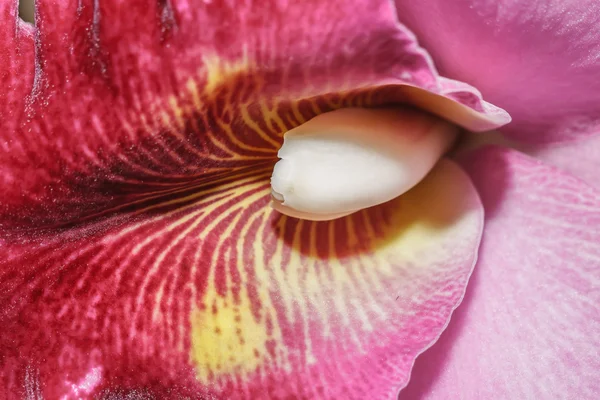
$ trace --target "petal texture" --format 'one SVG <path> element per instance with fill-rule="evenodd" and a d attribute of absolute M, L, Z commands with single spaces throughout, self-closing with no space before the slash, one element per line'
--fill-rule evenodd
<path fill-rule="evenodd" d="M 542 143 L 567 141 L 581 135 L 593 135 L 600 126 L 600 12 L 600 3 L 595 0 L 499 0 L 428 0 L 424 1 L 396 0 L 400 21 L 413 30 L 421 43 L 431 54 L 442 74 L 452 78 L 462 80 L 478 87 L 490 101 L 507 110 L 513 118 L 513 123 L 506 128 L 506 133 L 521 141 Z"/>
<path fill-rule="evenodd" d="M 397 22 L 393 5 L 384 0 L 366 3 L 360 0 L 331 2 L 241 1 L 222 0 L 195 2 L 184 0 L 147 1 L 113 0 L 104 1 L 38 0 L 35 29 L 17 20 L 17 0 L 0 4 L 0 72 L 4 90 L 0 95 L 0 182 L 3 192 L 0 214 L 2 226 L 15 230 L 63 224 L 107 213 L 145 197 L 198 183 L 213 176 L 273 159 L 281 141 L 282 133 L 320 113 L 340 107 L 408 103 L 429 109 L 472 129 L 488 129 L 509 122 L 508 114 L 481 100 L 478 91 L 467 85 L 439 77 L 426 53 L 416 43 L 414 36 Z"/>
<path fill-rule="evenodd" d="M 527 147 L 522 150 L 527 153 L 550 164 L 558 167 L 566 171 L 583 180 L 590 185 L 600 189 L 600 180 L 598 176 L 600 169 L 600 134 L 581 140 L 558 145 L 544 146 L 537 146 Z"/>
<path fill-rule="evenodd" d="M 0 244 L 0 389 L 7 399 L 35 398 L 64 399 L 113 398 L 288 398 L 335 399 L 394 398 L 399 388 L 405 385 L 415 357 L 437 338 L 460 300 L 472 270 L 482 228 L 483 216 L 478 197 L 466 174 L 451 161 L 442 161 L 426 180 L 400 199 L 334 222 L 309 222 L 285 218 L 267 207 L 269 199 L 268 170 L 243 173 L 177 197 L 163 199 L 140 210 L 98 223 L 31 240 L 2 240 Z"/>
<path fill-rule="evenodd" d="M 437 343 L 417 360 L 411 383 L 401 394 L 400 399 L 596 399 L 600 389 L 600 192 L 572 177 L 515 151 L 497 147 L 489 147 L 475 151 L 463 164 L 480 193 L 486 212 L 485 230 L 478 262 L 463 302 L 455 314 L 448 328 Z"/>

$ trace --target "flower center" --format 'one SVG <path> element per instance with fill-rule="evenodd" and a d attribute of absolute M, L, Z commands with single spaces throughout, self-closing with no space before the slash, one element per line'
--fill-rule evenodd
<path fill-rule="evenodd" d="M 287 132 L 284 136 L 284 142 L 278 154 L 280 160 L 275 166 L 271 180 L 272 192 L 272 206 L 281 213 L 294 217 L 312 220 L 328 220 L 338 218 L 388 201 L 405 193 L 422 180 L 452 144 L 458 132 L 457 127 L 441 119 L 413 109 L 369 109 L 347 108 L 319 115 L 308 122 Z"/>

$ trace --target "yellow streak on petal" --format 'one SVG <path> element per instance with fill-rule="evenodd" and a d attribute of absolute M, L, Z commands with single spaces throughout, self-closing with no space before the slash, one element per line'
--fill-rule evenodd
<path fill-rule="evenodd" d="M 297 101 L 293 101 L 290 105 L 294 116 L 299 124 L 302 124 L 306 122 L 306 118 L 300 113 L 299 106 L 299 102 Z"/>
<path fill-rule="evenodd" d="M 194 309 L 191 316 L 192 348 L 192 359 L 196 365 L 197 377 L 199 381 L 205 384 L 209 384 L 214 375 L 229 374 L 234 373 L 245 374 L 253 372 L 262 364 L 269 335 L 263 321 L 255 321 L 252 316 L 249 300 L 244 296 L 239 304 L 234 307 L 220 304 L 216 313 L 209 309 L 205 310 Z"/>
<path fill-rule="evenodd" d="M 220 296 L 216 287 L 215 266 L 219 265 L 228 269 L 233 267 L 230 253 L 223 254 L 222 249 L 225 243 L 232 235 L 243 214 L 239 211 L 219 238 L 213 254 L 213 258 L 209 262 L 210 271 L 207 288 L 203 300 L 203 307 L 195 307 L 191 313 L 192 343 L 191 358 L 196 366 L 198 381 L 208 385 L 215 376 L 234 374 L 246 375 L 253 372 L 264 363 L 264 359 L 269 357 L 267 346 L 273 335 L 268 332 L 264 318 L 255 318 L 252 312 L 250 296 L 247 290 L 248 278 L 242 270 L 245 266 L 242 261 L 243 247 L 241 243 L 237 242 L 238 251 L 237 260 L 233 263 L 237 269 L 241 279 L 239 297 L 234 296 L 230 286 L 231 282 L 227 282 L 226 295 Z M 243 210 L 267 194 L 267 188 L 246 198 L 212 221 L 199 236 L 203 237 L 233 212 Z M 241 195 L 252 187 L 235 188 L 235 194 Z M 269 294 L 261 293 L 259 298 L 265 298 Z M 227 271 L 224 276 L 230 277 Z M 224 262 L 219 262 L 219 256 Z"/>
<path fill-rule="evenodd" d="M 246 52 L 245 52 L 241 59 L 234 61 L 228 61 L 220 59 L 218 56 L 213 56 L 205 57 L 203 61 L 206 72 L 206 82 L 204 90 L 208 94 L 212 93 L 214 89 L 222 85 L 225 85 L 231 81 L 231 78 L 241 74 L 242 72 L 250 70 L 250 63 Z"/>
<path fill-rule="evenodd" d="M 260 102 L 261 112 L 268 126 L 272 131 L 277 132 L 281 132 L 281 135 L 288 130 L 288 129 L 281 118 L 277 110 L 277 105 L 270 109 L 264 100 Z"/>
<path fill-rule="evenodd" d="M 345 99 L 345 95 L 340 95 L 335 101 L 333 96 L 324 96 L 324 100 L 327 105 L 333 110 L 336 110 L 341 108 Z"/>
<path fill-rule="evenodd" d="M 278 150 L 280 146 L 280 143 L 272 139 L 267 133 L 263 131 L 261 127 L 253 120 L 248 111 L 247 106 L 241 106 L 240 109 L 241 115 L 244 122 L 248 127 L 260 136 L 260 137 L 271 145 L 273 149 Z M 263 118 L 266 119 L 264 115 L 263 114 Z M 282 134 L 285 132 L 281 132 Z"/>
<path fill-rule="evenodd" d="M 317 224 L 313 222 L 310 226 L 309 243 L 308 267 L 307 276 L 312 279 L 307 280 L 307 294 L 309 299 L 315 304 L 327 304 L 327 298 L 322 289 L 323 285 L 315 285 L 315 282 L 325 282 L 327 278 L 322 272 L 322 268 L 319 268 L 319 261 L 317 249 Z M 329 316 L 325 307 L 314 307 L 316 312 L 315 316 L 319 317 L 320 322 L 323 327 L 322 336 L 328 338 L 332 337 L 332 333 L 328 322 Z"/>
<path fill-rule="evenodd" d="M 186 88 L 192 97 L 192 99 L 194 106 L 197 110 L 201 110 L 203 109 L 203 105 L 200 99 L 200 95 L 198 89 L 198 87 L 196 81 L 192 78 L 191 78 L 185 84 Z"/>
<path fill-rule="evenodd" d="M 316 99 L 310 99 L 309 101 L 312 109 L 316 116 L 317 115 L 323 113 L 316 101 Z"/>
<path fill-rule="evenodd" d="M 248 145 L 244 143 L 236 137 L 230 125 L 225 123 L 220 120 L 216 121 L 220 128 L 226 135 L 232 143 L 243 149 L 258 152 L 268 153 L 270 155 L 274 154 L 275 150 L 270 148 L 264 148 Z"/>
<path fill-rule="evenodd" d="M 452 199 L 448 195 L 448 200 L 456 203 L 461 201 L 460 196 L 455 194 L 452 179 L 443 179 L 448 173 L 443 169 L 439 167 L 433 170 L 426 179 L 407 193 L 398 199 L 400 212 L 395 212 L 390 215 L 390 219 L 384 226 L 386 231 L 374 243 L 380 255 L 392 255 L 396 258 L 400 257 L 406 261 L 425 266 L 430 264 L 424 260 L 432 258 L 429 251 L 430 243 L 443 243 L 450 242 L 453 238 L 447 233 L 450 229 L 459 231 L 464 224 L 464 229 L 474 229 L 468 218 L 461 219 L 456 214 L 456 207 L 441 207 L 439 203 L 439 193 L 453 194 Z"/>
<path fill-rule="evenodd" d="M 210 270 L 202 300 L 190 315 L 192 342 L 190 357 L 196 368 L 199 381 L 213 387 L 233 380 L 243 382 L 270 371 L 290 371 L 297 366 L 292 364 L 299 350 L 307 365 L 322 361 L 322 340 L 329 342 L 336 341 L 341 351 L 366 352 L 368 340 L 389 323 L 390 317 L 403 322 L 402 315 L 410 315 L 416 308 L 395 302 L 398 293 L 418 305 L 428 300 L 422 297 L 432 279 L 421 277 L 447 273 L 447 268 L 458 268 L 447 262 L 452 260 L 457 238 L 469 242 L 479 233 L 480 214 L 472 206 L 473 197 L 462 198 L 469 187 L 466 178 L 455 180 L 462 173 L 457 167 L 443 160 L 422 183 L 401 197 L 385 205 L 357 213 L 342 222 L 347 236 L 338 236 L 339 222 L 294 222 L 292 227 L 289 217 L 281 217 L 277 227 L 273 227 L 272 209 L 261 209 L 249 214 L 241 211 L 252 209 L 253 202 L 267 195 L 268 189 L 257 191 L 207 223 L 200 242 L 217 240 L 211 260 L 204 260 Z M 234 291 L 230 275 L 225 277 L 224 292 L 217 292 L 215 267 L 238 270 L 239 284 Z M 302 346 L 286 347 L 284 329 L 289 324 L 297 327 L 293 339 L 303 341 Z M 254 186 L 250 184 L 242 188 L 231 188 L 235 195 L 242 194 Z M 218 239 L 205 234 L 218 227 L 220 232 Z M 244 257 L 248 250 L 248 245 L 252 248 L 251 257 Z M 266 245 L 264 239 L 278 239 Z M 321 258 L 324 252 L 319 250 L 330 251 L 325 258 Z M 261 304 L 258 310 L 253 308 L 257 301 Z"/>
<path fill-rule="evenodd" d="M 185 118 L 183 109 L 181 107 L 178 102 L 177 97 L 171 95 L 168 100 L 168 102 L 175 117 L 175 120 L 178 128 L 181 129 L 185 126 Z"/>

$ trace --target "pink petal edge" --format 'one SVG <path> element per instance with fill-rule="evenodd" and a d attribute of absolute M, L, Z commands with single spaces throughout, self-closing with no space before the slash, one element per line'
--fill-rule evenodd
<path fill-rule="evenodd" d="M 463 302 L 438 342 L 417 360 L 408 387 L 401 392 L 400 399 L 420 400 L 429 399 L 596 399 L 600 389 L 600 192 L 577 179 L 513 150 L 491 146 L 471 152 L 463 164 L 479 191 L 487 214 L 479 259 Z"/>
<path fill-rule="evenodd" d="M 561 1 L 529 0 L 460 0 L 456 1 L 438 0 L 396 0 L 399 19 L 415 33 L 421 43 L 429 52 L 443 75 L 466 82 L 475 86 L 484 93 L 487 99 L 510 113 L 514 122 L 503 130 L 513 138 L 524 142 L 545 143 L 569 141 L 576 137 L 591 135 L 600 128 L 600 27 L 600 3 L 596 0 L 565 0 Z"/>

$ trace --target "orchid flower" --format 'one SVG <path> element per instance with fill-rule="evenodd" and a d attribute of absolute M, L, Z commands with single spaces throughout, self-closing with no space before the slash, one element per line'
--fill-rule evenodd
<path fill-rule="evenodd" d="M 0 2 L 0 399 L 344 398 L 349 399 L 593 399 L 600 391 L 600 188 L 593 172 L 598 163 L 600 123 L 600 5 L 592 1 L 407 1 L 163 0 L 154 2 L 115 0 L 37 0 L 34 25 L 18 19 L 17 0 Z M 485 132 L 497 129 L 521 150 L 494 145 L 444 157 L 459 132 Z"/>

